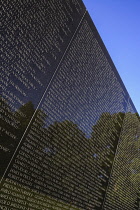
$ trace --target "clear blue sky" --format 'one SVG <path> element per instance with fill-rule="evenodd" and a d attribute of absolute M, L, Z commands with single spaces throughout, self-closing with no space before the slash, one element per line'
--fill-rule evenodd
<path fill-rule="evenodd" d="M 134 104 L 139 114 L 140 114 L 140 0 L 83 0 L 84 3 L 103 41 L 115 65 Z"/>

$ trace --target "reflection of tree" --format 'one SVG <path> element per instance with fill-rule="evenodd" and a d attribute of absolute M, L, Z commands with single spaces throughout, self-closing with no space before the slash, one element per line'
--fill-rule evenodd
<path fill-rule="evenodd" d="M 129 209 L 134 204 L 136 197 L 135 193 L 138 192 L 138 188 L 140 187 L 140 164 L 138 150 L 139 152 L 140 139 L 140 135 L 139 124 L 138 119 L 135 114 L 130 113 L 126 113 L 124 120 L 121 134 L 120 138 L 121 140 L 119 144 L 118 153 L 117 151 L 112 177 L 112 184 L 109 189 L 109 192 L 111 192 L 111 195 L 109 199 L 108 197 L 108 201 L 112 204 L 112 208 L 117 208 L 120 206 L 124 209 Z M 138 205 L 138 203 L 136 200 L 136 205 Z"/>
<path fill-rule="evenodd" d="M 46 154 L 44 161 L 41 163 L 44 168 L 42 175 L 42 177 L 46 170 L 48 175 L 49 175 L 50 183 L 46 182 L 51 185 L 52 185 L 51 177 L 54 177 L 55 183 L 54 190 L 55 191 L 56 187 L 58 189 L 57 196 L 60 199 L 66 200 L 66 202 L 73 203 L 80 207 L 86 207 L 85 199 L 89 200 L 92 194 L 91 191 L 92 190 L 87 188 L 89 184 L 88 183 L 91 179 L 91 167 L 93 163 L 93 158 L 89 152 L 90 150 L 89 144 L 83 132 L 78 129 L 77 125 L 69 121 L 65 121 L 63 122 L 56 122 L 52 125 L 50 125 L 46 132 L 48 140 L 47 143 L 47 147 L 45 148 Z M 54 192 L 52 191 L 52 196 L 56 196 Z M 92 181 L 91 185 L 94 185 L 94 181 Z M 88 178 L 88 181 L 85 176 L 85 174 Z M 48 168 L 46 169 L 47 164 Z M 80 198 L 76 197 L 79 196 Z"/>
<path fill-rule="evenodd" d="M 2 175 L 7 165 L 11 158 L 13 153 L 23 134 L 25 130 L 28 125 L 31 118 L 35 110 L 33 105 L 32 102 L 29 102 L 22 106 L 17 110 L 16 111 L 12 111 L 11 108 L 4 99 L 2 99 L 0 100 L 1 104 L 2 116 L 0 120 L 1 130 L 0 150 L 0 166 L 1 170 L 0 171 L 0 175 Z"/>
<path fill-rule="evenodd" d="M 138 152 L 140 137 L 136 135 L 136 131 L 132 131 L 130 124 L 133 124 L 134 129 L 137 125 L 137 120 L 135 120 L 133 114 L 130 113 L 128 120 L 125 120 L 125 128 L 122 135 L 122 125 L 124 121 L 125 113 L 119 113 L 113 114 L 107 113 L 103 113 L 97 122 L 93 127 L 92 135 L 90 139 L 86 138 L 84 133 L 79 129 L 77 125 L 70 121 L 66 120 L 62 122 L 55 122 L 47 128 L 45 126 L 46 115 L 39 109 L 36 113 L 27 133 L 30 133 L 34 125 L 33 122 L 37 123 L 37 131 L 33 130 L 32 133 L 34 139 L 37 139 L 36 133 L 40 134 L 33 152 L 37 150 L 41 152 L 42 156 L 38 160 L 38 167 L 40 167 L 41 165 L 40 176 L 44 178 L 44 184 L 40 190 L 53 197 L 63 200 L 68 203 L 72 203 L 77 206 L 86 209 L 88 205 L 88 209 L 101 209 L 101 204 L 103 201 L 107 187 L 118 142 L 121 135 L 124 140 L 119 149 L 119 155 L 117 155 L 117 163 L 115 166 L 115 171 L 119 171 L 115 177 L 115 182 L 112 189 L 113 200 L 116 199 L 116 202 L 121 202 L 122 206 L 129 202 L 129 198 L 132 192 L 134 186 L 137 192 L 140 178 Z M 35 110 L 32 102 L 29 102 L 19 108 L 16 112 L 12 112 L 6 102 L 2 100 L 2 105 L 4 110 L 3 115 L 9 116 L 9 121 L 0 120 L 5 130 L 3 128 L 1 145 L 5 146 L 10 152 L 1 153 L 1 159 L 9 161 L 10 157 L 28 125 Z M 35 177 L 31 188 L 36 188 L 37 182 Z M 28 165 L 27 169 L 31 175 L 31 169 Z M 6 129 L 11 134 L 11 138 L 6 132 Z M 1 163 L 1 167 L 4 171 L 5 161 L 3 166 Z M 136 142 L 131 138 L 135 135 Z M 15 126 L 13 129 L 13 122 Z M 12 139 L 14 135 L 16 138 Z M 124 185 L 126 189 L 124 191 Z M 130 139 L 126 141 L 125 139 Z"/>
<path fill-rule="evenodd" d="M 3 110 L 2 114 L 3 116 L 0 122 L 0 123 L 3 128 L 2 137 L 3 137 L 2 140 L 1 144 L 3 142 L 5 146 L 9 147 L 9 142 L 11 141 L 13 144 L 14 144 L 19 140 L 18 137 L 21 137 L 27 126 L 28 125 L 31 118 L 35 110 L 34 111 L 34 107 L 32 103 L 33 102 L 29 102 L 22 106 L 16 111 L 15 112 L 11 111 L 10 106 L 5 102 L 7 101 L 2 100 L 2 106 Z M 12 142 L 12 138 L 13 136 L 14 141 Z M 14 137 L 15 135 L 15 139 Z"/>
<path fill-rule="evenodd" d="M 110 113 L 103 113 L 97 122 L 93 127 L 92 138 L 91 136 L 92 148 L 93 146 L 95 152 L 94 156 L 97 160 L 97 162 L 96 164 L 100 170 L 98 170 L 98 177 L 100 177 L 102 181 L 102 187 L 98 190 L 102 192 L 103 197 L 105 196 L 107 185 L 108 187 L 108 182 L 110 175 L 111 170 L 114 159 L 115 154 L 118 142 L 121 131 L 124 115 L 124 113 L 120 113 L 111 115 Z"/>
<path fill-rule="evenodd" d="M 18 127 L 18 136 L 20 136 L 20 138 L 28 125 L 32 116 L 33 116 L 35 110 L 34 107 L 33 103 L 30 101 L 29 102 L 22 106 L 21 106 L 17 112 L 15 112 L 15 114 L 19 122 Z M 22 115 L 19 114 L 22 113 Z"/>
<path fill-rule="evenodd" d="M 14 114 L 11 110 L 9 105 L 7 104 L 5 100 L 1 98 L 0 100 L 1 108 L 1 115 L 0 122 L 1 132 L 0 149 L 0 176 L 2 175 L 6 165 L 7 165 L 11 156 L 14 144 L 12 143 L 16 141 L 16 135 L 15 135 L 17 127 L 17 123 L 15 119 Z"/>
<path fill-rule="evenodd" d="M 68 201 L 71 202 L 72 201 L 78 204 L 82 201 L 82 206 L 85 207 L 85 198 L 97 202 L 93 199 L 98 196 L 98 201 L 103 202 L 104 197 L 113 163 L 116 150 L 121 133 L 122 129 L 122 126 L 125 114 L 123 113 L 117 113 L 112 115 L 108 113 L 103 113 L 96 124 L 93 127 L 93 131 L 91 139 L 87 139 L 84 134 L 80 131 L 76 125 L 69 121 L 60 122 L 56 122 L 47 129 L 46 131 L 48 138 L 49 145 L 46 149 L 46 153 L 47 153 L 53 157 L 48 159 L 47 161 L 56 172 L 57 169 L 57 175 L 60 177 L 59 182 L 62 188 L 61 190 L 65 193 L 69 193 L 69 197 Z M 123 159 L 123 163 L 124 167 L 121 168 L 121 175 L 116 178 L 115 187 L 114 185 L 113 194 L 118 193 L 123 206 L 128 199 L 127 195 L 132 193 L 132 186 L 134 183 L 134 181 L 137 186 L 137 179 L 139 179 L 139 175 L 133 174 L 131 172 L 131 176 L 127 176 L 126 168 L 130 170 L 138 164 L 138 158 L 136 160 L 133 155 L 133 162 L 129 165 L 125 162 L 129 159 L 125 156 L 129 156 L 128 150 L 136 146 L 136 148 L 132 150 L 136 157 L 139 155 L 135 153 L 138 148 L 138 144 L 131 141 L 131 145 L 129 147 L 125 144 L 121 147 Z M 80 193 L 80 200 L 76 202 L 76 192 Z M 103 197 L 96 195 L 95 197 L 95 191 L 101 192 Z M 123 193 L 125 186 L 127 194 Z M 97 209 L 101 209 L 95 205 L 94 208 Z M 130 183 L 129 177 L 131 177 L 131 186 Z M 122 163 L 122 159 L 119 159 L 120 163 Z M 120 166 L 118 163 L 118 172 Z M 91 186 L 90 190 L 89 191 L 88 186 Z M 50 170 L 51 177 L 53 175 Z M 82 193 L 86 191 L 86 195 Z M 130 135 L 133 136 L 133 135 L 130 131 Z M 86 177 L 89 177 L 87 182 Z M 129 182 L 129 185 L 125 184 Z M 131 124 L 134 120 L 133 118 Z M 92 205 L 93 208 L 93 202 Z"/>

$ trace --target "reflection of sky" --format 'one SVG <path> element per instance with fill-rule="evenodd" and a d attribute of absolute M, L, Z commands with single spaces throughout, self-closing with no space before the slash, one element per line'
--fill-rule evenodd
<path fill-rule="evenodd" d="M 65 57 L 62 64 L 47 93 L 40 107 L 48 114 L 48 119 L 46 123 L 46 127 L 56 121 L 61 122 L 65 120 L 69 120 L 78 125 L 79 129 L 83 131 L 87 137 L 90 137 L 92 130 L 92 126 L 95 125 L 102 113 L 107 112 L 111 114 L 121 112 L 126 112 L 127 110 L 128 99 L 129 97 L 116 71 L 112 70 L 110 63 L 106 58 L 102 49 L 93 37 L 90 26 L 85 21 L 82 25 L 73 42 L 71 46 L 69 51 Z M 83 46 L 79 45 L 79 39 L 83 44 L 84 42 Z M 96 46 L 97 50 L 95 54 L 93 53 Z M 90 48 L 87 47 L 90 42 Z M 87 31 L 85 34 L 85 27 Z M 82 60 L 80 59 L 82 54 Z M 102 59 L 99 59 L 101 55 Z"/>
<path fill-rule="evenodd" d="M 119 107 L 116 107 L 118 99 L 117 97 L 116 99 L 116 103 L 112 102 L 111 100 L 107 103 L 106 99 L 107 100 L 110 95 L 109 96 L 109 91 L 103 94 L 101 98 L 97 97 L 96 99 L 96 89 L 95 85 L 90 85 L 86 87 L 80 87 L 77 86 L 73 84 L 73 88 L 72 91 L 68 92 L 70 90 L 66 89 L 69 88 L 65 82 L 64 81 L 62 86 L 61 88 L 61 83 L 59 83 L 60 87 L 57 90 L 57 95 L 56 93 L 52 83 L 52 85 L 50 89 L 50 94 L 46 94 L 45 99 L 45 105 L 43 100 L 41 107 L 46 113 L 48 117 L 46 120 L 46 127 L 47 127 L 51 124 L 56 121 L 61 122 L 67 120 L 71 121 L 76 124 L 78 125 L 79 129 L 80 129 L 85 133 L 86 137 L 90 137 L 92 130 L 93 125 L 95 125 L 98 120 L 102 114 L 102 113 L 106 112 L 110 112 L 110 114 L 117 113 L 121 110 L 123 112 L 127 111 L 126 110 L 127 102 L 125 98 L 122 101 L 122 103 L 118 102 Z M 83 104 L 84 92 L 85 88 L 88 89 L 89 86 L 90 88 L 91 91 L 87 91 L 86 98 L 92 100 L 84 100 Z M 67 97 L 66 95 L 64 99 L 64 97 L 66 91 L 68 95 Z M 68 75 L 71 79 L 72 81 L 72 76 Z M 55 82 L 54 80 L 54 84 L 56 84 Z M 104 86 L 103 84 L 103 88 L 104 90 Z M 80 91 L 80 95 L 79 97 L 79 93 Z M 59 78 L 59 73 L 58 76 Z M 113 93 L 112 96 L 113 98 Z M 56 96 L 57 98 L 54 97 Z"/>

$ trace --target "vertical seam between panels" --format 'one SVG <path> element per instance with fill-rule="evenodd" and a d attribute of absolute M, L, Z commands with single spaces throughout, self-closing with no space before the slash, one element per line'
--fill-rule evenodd
<path fill-rule="evenodd" d="M 13 155 L 12 154 L 11 160 L 10 160 L 8 165 L 0 181 L 0 185 L 1 184 L 11 164 L 15 156 L 17 151 L 18 151 L 18 149 L 22 142 L 24 137 L 28 130 L 29 126 L 30 126 L 35 115 L 38 109 L 46 94 L 48 89 L 53 81 L 54 78 L 56 74 L 57 73 L 60 66 L 70 46 L 80 26 L 87 12 L 87 11 L 86 9 L 75 31 L 72 37 L 69 42 L 69 43 L 66 48 L 62 56 L 62 57 L 59 62 L 57 66 L 51 79 L 44 92 L 34 112 L 34 114 L 33 114 L 31 119 L 30 120 L 30 121 L 27 126 L 21 138 L 19 143 L 16 148 Z"/>
<path fill-rule="evenodd" d="M 102 206 L 102 210 L 104 210 L 104 208 L 105 204 L 108 191 L 108 189 L 110 185 L 110 183 L 112 176 L 114 168 L 114 165 L 116 161 L 116 155 L 118 151 L 121 140 L 120 139 L 121 134 L 122 136 L 124 122 L 125 120 L 125 115 L 122 123 L 121 133 L 120 131 L 120 133 L 118 142 L 116 150 L 114 157 L 114 159 L 111 170 L 108 183 L 105 193 L 105 195 Z M 128 99 L 127 106 L 125 114 L 127 113 L 128 109 L 129 100 L 130 98 L 128 94 Z"/>

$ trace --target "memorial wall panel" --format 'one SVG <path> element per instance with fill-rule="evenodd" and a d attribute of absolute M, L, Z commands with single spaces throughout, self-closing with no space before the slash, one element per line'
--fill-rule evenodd
<path fill-rule="evenodd" d="M 100 37 L 87 12 L 82 2 L 78 0 L 47 0 L 39 1 L 35 0 L 23 1 L 3 1 L 3 28 L 2 39 L 3 43 L 2 68 L 1 74 L 2 80 L 2 94 L 1 101 L 2 107 L 0 151 L 0 173 L 1 179 L 0 198 L 0 208 L 8 210 L 15 209 L 59 210 L 63 209 L 112 210 L 131 210 L 139 208 L 140 168 L 139 160 L 140 142 L 140 123 L 137 112 Z"/>
<path fill-rule="evenodd" d="M 15 1 L 3 1 L 2 4 L 2 58 L 1 60 L 2 66 L 0 74 L 2 79 L 2 96 L 1 100 L 2 106 L 2 113 L 1 117 L 2 123 L 1 129 L 2 133 L 1 150 L 0 166 L 1 170 L 0 175 L 2 176 L 24 132 L 49 83 L 77 27 L 84 13 L 85 8 L 84 8 L 83 4 L 79 4 L 77 0 L 74 1 L 70 0 L 65 2 L 64 0 L 54 1 L 50 0 L 46 1 L 38 1 L 34 0 L 26 1 L 17 0 Z"/>
<path fill-rule="evenodd" d="M 121 131 L 120 139 L 120 143 L 119 143 L 114 163 L 112 175 L 110 181 L 108 188 L 107 193 L 104 209 L 125 209 L 123 210 L 139 209 L 138 199 L 138 195 L 140 184 L 139 174 L 140 172 L 140 163 L 139 159 L 140 155 L 139 156 L 140 142 L 140 124 L 137 116 L 136 115 L 136 111 L 131 102 L 128 105 L 127 113 L 125 115 L 122 132 Z"/>

